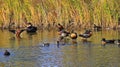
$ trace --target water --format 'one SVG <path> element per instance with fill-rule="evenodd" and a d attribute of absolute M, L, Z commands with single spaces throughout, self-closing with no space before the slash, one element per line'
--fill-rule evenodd
<path fill-rule="evenodd" d="M 109 39 L 116 39 L 120 38 L 120 32 L 116 31 L 107 31 L 97 32 L 93 32 L 93 36 L 89 39 L 88 38 L 88 42 L 82 42 L 80 36 L 77 40 L 77 44 L 72 44 L 71 40 L 70 40 L 64 45 L 59 45 L 59 48 L 56 43 L 56 42 L 58 38 L 58 35 L 56 31 L 49 31 L 51 32 L 45 31 L 37 31 L 37 34 L 30 36 L 32 35 L 29 35 L 25 32 L 22 33 L 22 39 L 19 39 L 13 38 L 14 35 L 8 31 L 4 30 L 5 31 L 0 31 L 0 67 L 120 67 L 120 49 L 117 45 L 113 44 L 106 45 L 105 47 L 101 46 L 101 40 L 103 37 Z M 3 56 L 3 54 L 6 49 L 10 51 L 11 55 L 8 57 Z M 50 46 L 48 47 L 42 47 L 40 46 L 44 43 L 42 42 L 46 42 L 50 43 Z M 77 31 L 77 33 L 81 33 L 83 31 Z"/>

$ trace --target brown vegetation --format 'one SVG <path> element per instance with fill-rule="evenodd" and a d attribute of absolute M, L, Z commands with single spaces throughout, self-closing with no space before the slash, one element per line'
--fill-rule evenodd
<path fill-rule="evenodd" d="M 82 27 L 83 28 L 91 28 L 93 24 L 99 25 L 103 27 L 117 27 L 118 25 L 118 20 L 120 17 L 120 0 L 0 0 L 0 27 L 8 28 L 9 24 L 10 23 L 15 22 L 15 26 L 18 27 L 16 26 L 24 27 L 25 23 L 28 22 L 32 22 L 33 24 L 34 25 L 39 27 L 44 26 L 45 28 L 52 27 L 57 23 L 60 23 L 66 27 L 66 28 L 70 26 L 70 27 L 74 28 L 72 27 L 76 28 L 74 29 Z M 71 23 L 71 27 L 70 25 Z"/>

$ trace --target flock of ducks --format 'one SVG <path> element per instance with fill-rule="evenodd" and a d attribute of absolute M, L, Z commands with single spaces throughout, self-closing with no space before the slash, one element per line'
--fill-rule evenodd
<path fill-rule="evenodd" d="M 65 37 L 69 37 L 73 40 L 75 40 L 79 37 L 78 36 L 82 38 L 83 41 L 88 41 L 86 40 L 92 36 L 92 31 L 91 30 L 87 30 L 83 33 L 78 35 L 77 33 L 72 30 L 71 32 L 66 31 L 62 25 L 60 24 L 58 24 L 57 28 L 58 26 L 58 32 L 60 36 L 59 37 L 58 42 L 57 40 L 57 45 L 59 45 L 59 44 Z M 101 41 L 103 46 L 105 46 L 107 44 L 118 44 L 116 45 L 120 46 L 120 39 L 114 40 L 115 39 L 111 40 L 107 40 L 104 38 L 103 37 Z M 28 23 L 27 31 L 28 33 L 32 33 L 37 31 L 37 27 L 32 26 L 32 24 L 30 23 Z M 16 30 L 8 30 L 11 32 L 15 34 L 16 34 L 16 36 L 20 37 L 20 34 L 25 30 L 19 30 L 17 33 Z M 100 31 L 101 29 L 101 27 L 94 24 L 94 30 Z M 6 56 L 10 56 L 10 52 L 7 50 L 5 50 L 4 55 Z M 42 47 L 43 46 L 44 46 L 48 47 L 50 44 L 51 43 L 43 43 Z"/>
<path fill-rule="evenodd" d="M 37 27 L 33 26 L 30 22 L 28 23 L 27 24 L 27 28 L 25 29 L 20 29 L 20 27 L 19 27 L 16 29 L 11 29 L 11 26 L 15 24 L 13 23 L 12 22 L 9 26 L 9 31 L 16 35 L 17 38 L 21 38 L 20 34 L 24 31 L 26 31 L 28 33 L 36 33 L 37 29 Z M 5 50 L 4 55 L 5 56 L 10 56 L 10 52 L 7 50 Z M 49 43 L 43 43 L 43 46 L 49 46 Z"/>
<path fill-rule="evenodd" d="M 68 32 L 64 30 L 66 29 L 63 29 L 63 26 L 61 30 L 60 28 L 58 32 L 61 34 L 59 34 L 60 36 L 59 42 L 60 41 L 66 37 L 68 37 L 69 35 L 70 38 L 75 40 L 75 38 L 76 40 L 78 36 L 82 38 L 83 41 L 88 41 L 86 40 L 92 36 L 92 31 L 91 30 L 87 30 L 83 33 L 78 35 L 77 33 L 73 31 L 72 32 Z M 106 44 L 118 44 L 116 45 L 120 46 L 120 39 L 116 39 L 115 41 L 115 39 L 111 40 L 107 40 L 104 38 L 102 38 L 101 43 L 104 47 Z M 103 28 L 94 24 L 94 30 L 101 31 L 99 30 L 103 30 L 100 28 Z M 59 27 L 58 27 L 59 29 L 62 25 Z M 58 41 L 57 43 L 59 43 Z M 59 23 L 59 25 L 60 25 L 60 24 Z"/>

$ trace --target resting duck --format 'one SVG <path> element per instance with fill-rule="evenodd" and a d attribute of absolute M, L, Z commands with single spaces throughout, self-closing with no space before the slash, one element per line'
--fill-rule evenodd
<path fill-rule="evenodd" d="M 105 38 L 101 38 L 103 39 L 100 41 L 102 41 L 102 45 L 109 44 L 114 44 L 115 42 L 114 38 L 113 40 L 106 40 Z"/>
<path fill-rule="evenodd" d="M 92 31 L 90 30 L 86 30 L 85 33 L 78 35 L 81 37 L 86 39 L 91 37 L 92 35 Z"/>
<path fill-rule="evenodd" d="M 37 27 L 34 26 L 30 23 L 28 23 L 26 31 L 28 32 L 26 33 L 35 33 L 37 31 Z"/>
<path fill-rule="evenodd" d="M 10 52 L 7 51 L 9 50 L 5 50 L 4 56 L 10 56 Z"/>
<path fill-rule="evenodd" d="M 102 27 L 100 26 L 96 26 L 98 25 L 94 24 L 94 30 L 99 31 L 101 31 Z"/>

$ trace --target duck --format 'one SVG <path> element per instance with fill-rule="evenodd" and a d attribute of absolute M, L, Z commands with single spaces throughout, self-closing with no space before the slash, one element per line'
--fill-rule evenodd
<path fill-rule="evenodd" d="M 98 25 L 94 24 L 94 30 L 99 31 L 101 31 L 102 27 L 100 26 L 96 26 Z"/>
<path fill-rule="evenodd" d="M 75 33 L 71 33 L 70 35 L 71 39 L 77 39 L 77 33 L 73 32 Z"/>
<path fill-rule="evenodd" d="M 45 47 L 49 47 L 50 45 L 50 43 L 43 43 L 42 45 Z"/>
<path fill-rule="evenodd" d="M 16 35 L 17 38 L 21 38 L 21 36 L 20 36 L 23 31 L 24 33 L 24 29 L 22 29 L 20 30 L 19 26 L 16 30 L 12 29 L 9 29 L 9 31 Z"/>
<path fill-rule="evenodd" d="M 69 32 L 65 30 L 61 30 L 63 31 L 59 31 L 58 34 L 61 35 L 59 36 L 63 38 L 69 36 L 70 32 Z"/>
<path fill-rule="evenodd" d="M 33 26 L 32 23 L 28 22 L 30 23 L 27 23 L 27 30 L 26 28 L 27 33 L 35 33 L 37 31 L 37 27 Z"/>
<path fill-rule="evenodd" d="M 19 25 L 17 28 L 18 29 L 11 29 L 11 26 L 15 24 L 16 23 L 11 23 L 9 26 L 9 32 L 10 32 L 16 35 L 17 38 L 21 38 L 20 34 L 21 36 L 21 33 L 26 29 L 20 29 Z"/>
<path fill-rule="evenodd" d="M 6 51 L 5 49 L 4 56 L 10 56 L 10 53 L 7 49 Z"/>
<path fill-rule="evenodd" d="M 61 34 L 62 37 L 66 37 L 69 36 L 70 33 L 67 31 L 62 31 Z"/>
<path fill-rule="evenodd" d="M 59 48 L 60 43 L 61 42 L 57 41 L 57 47 Z"/>
<path fill-rule="evenodd" d="M 102 38 L 101 42 L 102 40 L 102 45 L 109 44 L 114 44 L 115 42 L 115 40 L 114 39 L 110 40 L 105 40 L 107 39 L 103 38 Z"/>
<path fill-rule="evenodd" d="M 88 34 L 92 32 L 91 30 L 85 30 L 84 34 Z"/>
<path fill-rule="evenodd" d="M 77 37 L 78 37 L 76 32 L 73 30 L 72 30 L 70 34 L 70 38 L 73 39 L 77 39 Z"/>
<path fill-rule="evenodd" d="M 78 35 L 81 37 L 85 39 L 90 38 L 92 35 L 92 31 L 90 30 L 86 30 L 85 33 Z"/>

